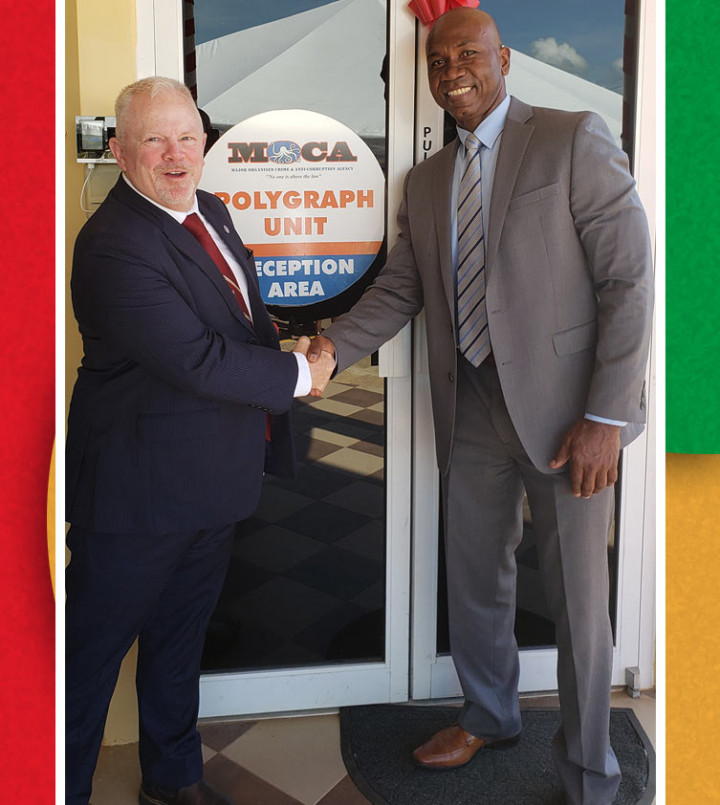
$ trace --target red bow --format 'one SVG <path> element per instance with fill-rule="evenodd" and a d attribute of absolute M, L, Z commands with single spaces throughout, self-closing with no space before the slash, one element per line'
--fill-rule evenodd
<path fill-rule="evenodd" d="M 480 0 L 411 0 L 408 6 L 423 25 L 427 26 L 431 25 L 445 12 L 455 8 L 466 7 L 476 8 L 480 5 Z"/>

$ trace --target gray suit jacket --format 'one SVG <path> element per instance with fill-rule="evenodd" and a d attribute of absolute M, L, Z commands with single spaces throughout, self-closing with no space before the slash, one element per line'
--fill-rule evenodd
<path fill-rule="evenodd" d="M 623 446 L 640 434 L 645 418 L 644 378 L 652 316 L 652 255 L 646 220 L 624 154 L 615 144 L 604 122 L 592 112 L 575 113 L 532 107 L 512 98 L 501 142 L 491 198 L 486 246 L 487 307 L 490 339 L 506 403 L 519 437 L 535 466 L 546 472 L 566 430 L 586 413 L 630 423 L 622 429 Z M 399 216 L 400 236 L 378 278 L 352 310 L 325 331 L 336 347 L 339 371 L 378 348 L 424 307 L 426 312 L 430 376 L 439 470 L 446 471 L 450 459 L 455 413 L 457 363 L 454 274 L 451 253 L 451 187 L 458 140 L 409 171 Z"/>

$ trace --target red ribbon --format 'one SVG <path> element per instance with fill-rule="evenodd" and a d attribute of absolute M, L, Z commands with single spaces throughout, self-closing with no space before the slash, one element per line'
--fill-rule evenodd
<path fill-rule="evenodd" d="M 463 7 L 476 8 L 480 5 L 480 0 L 411 0 L 411 2 L 407 5 L 424 26 L 431 26 L 440 16 L 451 9 Z"/>

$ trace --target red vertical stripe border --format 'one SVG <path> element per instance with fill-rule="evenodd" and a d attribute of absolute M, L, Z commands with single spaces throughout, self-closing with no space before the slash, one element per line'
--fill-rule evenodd
<path fill-rule="evenodd" d="M 0 767 L 3 802 L 51 803 L 55 801 L 55 725 L 54 708 L 55 616 L 47 547 L 47 499 L 49 470 L 54 435 L 55 253 L 55 5 L 44 0 L 33 3 L 4 3 L 2 16 L 5 33 L 0 134 L 3 165 L 0 174 L 0 246 L 2 250 L 0 344 L 0 593 L 3 602 L 0 608 L 0 711 L 4 718 L 0 735 Z"/>

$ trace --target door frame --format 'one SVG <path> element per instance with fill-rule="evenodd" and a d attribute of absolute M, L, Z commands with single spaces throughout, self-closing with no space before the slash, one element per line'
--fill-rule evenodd
<path fill-rule="evenodd" d="M 626 684 L 626 668 L 639 668 L 639 685 L 647 689 L 654 685 L 655 636 L 656 482 L 656 408 L 655 339 L 653 334 L 647 379 L 648 397 L 648 424 L 643 434 L 624 450 L 618 533 L 617 625 L 613 661 L 612 685 L 619 686 Z M 413 560 L 411 698 L 421 700 L 462 696 L 461 687 L 450 655 L 436 654 L 438 569 L 439 475 L 436 467 L 427 362 L 427 346 L 423 316 L 416 320 L 414 358 L 415 396 L 413 406 L 414 431 Z M 655 133 L 656 113 L 656 55 L 655 42 L 657 15 L 654 4 L 642 1 L 640 9 L 634 171 L 640 196 L 646 209 L 653 243 L 656 229 L 655 173 L 656 155 Z M 428 89 L 424 50 L 427 32 L 418 25 L 417 66 L 417 111 L 415 157 L 418 162 L 442 148 L 443 114 L 433 100 Z M 520 650 L 520 693 L 539 693 L 557 690 L 557 650 L 552 647 Z"/>
<path fill-rule="evenodd" d="M 436 654 L 438 525 L 440 500 L 430 399 L 424 314 L 379 351 L 379 373 L 386 378 L 387 434 L 386 468 L 388 551 L 386 577 L 386 662 L 208 675 L 201 679 L 201 716 L 242 715 L 335 708 L 342 705 L 459 696 L 462 692 L 450 657 Z M 624 685 L 626 667 L 639 667 L 641 688 L 654 685 L 655 629 L 656 434 L 657 428 L 655 350 L 653 337 L 648 383 L 648 425 L 646 431 L 625 450 L 618 546 L 617 634 L 613 667 L 613 685 Z M 397 236 L 396 212 L 400 204 L 404 177 L 412 165 L 441 148 L 442 115 L 429 94 L 423 57 L 425 32 L 403 2 L 388 0 L 388 59 L 389 63 L 387 233 L 389 245 Z M 654 240 L 656 223 L 655 176 L 656 65 L 655 40 L 657 14 L 653 3 L 640 3 L 635 174 Z M 137 78 L 158 74 L 183 79 L 182 10 L 179 0 L 137 0 Z M 556 690 L 555 649 L 521 650 L 520 691 L 526 693 Z"/>
<path fill-rule="evenodd" d="M 386 584 L 385 661 L 202 675 L 200 686 L 200 717 L 212 717 L 320 710 L 355 704 L 407 701 L 409 690 L 411 479 L 407 470 L 411 463 L 411 422 L 407 416 L 412 400 L 411 356 L 411 329 L 409 325 L 397 337 L 380 349 L 378 374 L 386 379 L 385 399 L 387 431 L 385 459 L 386 491 Z M 390 75 L 394 76 L 389 88 L 387 176 L 387 238 L 390 243 L 398 236 L 395 214 L 401 200 L 403 179 L 412 164 L 412 147 L 414 132 L 414 77 L 415 31 L 414 18 L 404 5 L 389 0 L 388 31 Z M 137 0 L 137 78 L 160 74 L 183 81 L 182 3 L 178 0 Z"/>

